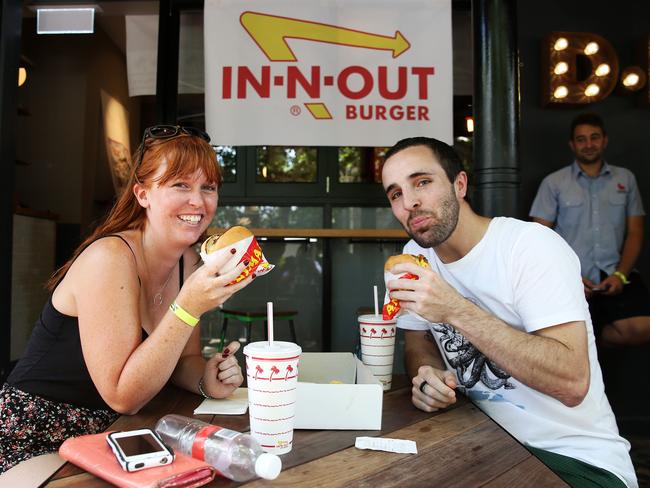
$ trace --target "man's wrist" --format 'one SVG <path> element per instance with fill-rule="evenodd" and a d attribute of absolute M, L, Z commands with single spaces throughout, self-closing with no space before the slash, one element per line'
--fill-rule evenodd
<path fill-rule="evenodd" d="M 615 276 L 623 283 L 621 284 L 625 285 L 629 284 L 629 281 L 625 273 L 621 272 L 623 271 L 616 271 L 612 273 L 612 276 Z"/>
<path fill-rule="evenodd" d="M 449 313 L 443 318 L 444 322 L 450 324 L 456 328 L 463 329 L 464 324 L 469 323 L 474 323 L 476 318 L 476 314 L 479 314 L 484 311 L 474 303 L 463 297 L 458 302 L 449 309 Z"/>

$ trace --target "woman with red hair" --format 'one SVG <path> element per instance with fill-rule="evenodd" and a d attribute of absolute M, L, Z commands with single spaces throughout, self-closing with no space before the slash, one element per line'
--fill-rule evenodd
<path fill-rule="evenodd" d="M 218 274 L 226 259 L 202 266 L 192 246 L 201 238 L 215 214 L 222 177 L 208 135 L 197 129 L 173 126 L 155 126 L 147 129 L 136 153 L 128 185 L 103 223 L 77 249 L 70 260 L 53 275 L 48 283 L 51 294 L 35 327 L 26 350 L 0 392 L 0 473 L 34 455 L 55 451 L 66 438 L 105 430 L 120 414 L 134 414 L 156 395 L 170 379 L 176 385 L 207 397 L 226 398 L 243 382 L 242 372 L 234 356 L 239 344 L 233 341 L 223 352 L 206 361 L 200 353 L 200 327 L 195 327 L 201 314 L 220 305 L 233 294 L 249 284 L 250 278 L 228 287 L 246 266 L 244 262 L 228 273 Z"/>

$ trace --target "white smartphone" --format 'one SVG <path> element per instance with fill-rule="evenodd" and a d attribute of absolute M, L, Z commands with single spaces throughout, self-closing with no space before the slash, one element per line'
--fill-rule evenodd
<path fill-rule="evenodd" d="M 137 430 L 113 432 L 107 436 L 107 441 L 115 455 L 118 462 L 125 471 L 131 472 L 153 467 L 162 466 L 171 463 L 174 459 L 174 454 L 173 450 L 165 445 L 160 439 L 151 429 L 146 428 Z"/>

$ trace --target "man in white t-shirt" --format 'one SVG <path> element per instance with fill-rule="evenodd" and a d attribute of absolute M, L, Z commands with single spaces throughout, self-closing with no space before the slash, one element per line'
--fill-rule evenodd
<path fill-rule="evenodd" d="M 409 272 L 420 279 L 398 279 L 387 282 L 391 298 L 399 300 L 403 313 L 398 318 L 398 326 L 405 329 L 406 368 L 413 379 L 412 402 L 418 408 L 431 412 L 455 403 L 457 390 L 462 391 L 479 407 L 537 455 L 570 485 L 587 479 L 596 486 L 638 486 L 629 454 L 629 443 L 620 436 L 604 390 L 588 308 L 583 291 L 578 258 L 562 238 L 545 226 L 504 217 L 491 219 L 475 214 L 465 199 L 469 180 L 453 148 L 435 139 L 421 137 L 402 140 L 387 152 L 382 172 L 382 182 L 394 214 L 412 239 L 404 248 L 404 253 L 425 255 L 430 262 L 431 270 L 408 263 L 395 266 L 390 272 L 399 275 Z"/>

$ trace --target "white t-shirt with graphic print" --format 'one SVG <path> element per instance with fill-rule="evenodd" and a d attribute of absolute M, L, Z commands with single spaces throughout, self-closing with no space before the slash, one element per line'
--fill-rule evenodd
<path fill-rule="evenodd" d="M 574 321 L 584 321 L 587 327 L 590 370 L 590 387 L 587 395 L 581 404 L 575 407 L 567 407 L 557 400 L 525 385 L 497 366 L 499 358 L 488 359 L 449 324 L 432 324 L 412 314 L 401 314 L 396 321 L 400 329 L 431 330 L 449 369 L 456 371 L 459 383 L 474 403 L 522 443 L 574 458 L 614 473 L 632 487 L 638 486 L 629 451 L 630 444 L 619 435 L 615 419 L 605 393 L 600 367 L 598 362 L 592 325 L 581 279 L 579 259 L 563 239 L 552 230 L 541 225 L 504 217 L 493 218 L 482 240 L 460 260 L 447 264 L 442 263 L 433 250 L 420 247 L 413 240 L 406 243 L 403 253 L 425 255 L 434 270 L 462 295 L 512 327 L 528 333 L 548 327 Z"/>

